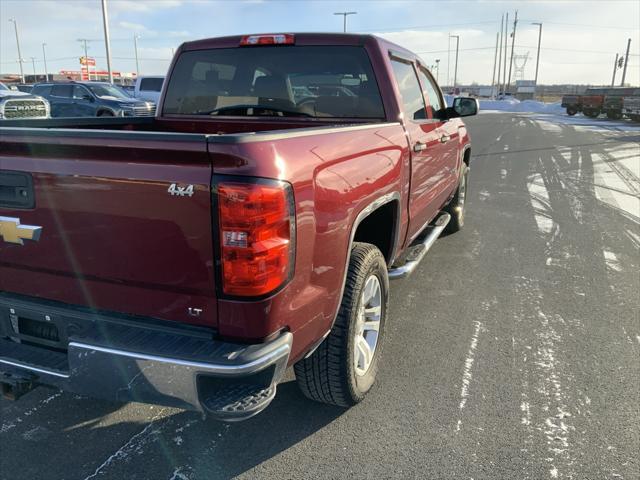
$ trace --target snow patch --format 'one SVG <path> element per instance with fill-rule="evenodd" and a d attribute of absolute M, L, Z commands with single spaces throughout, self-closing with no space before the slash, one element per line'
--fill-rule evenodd
<path fill-rule="evenodd" d="M 472 378 L 472 369 L 480 331 L 482 327 L 482 323 L 478 321 L 474 321 L 475 326 L 467 356 L 463 373 L 461 392 L 460 396 L 461 398 L 459 405 L 459 410 L 462 412 L 466 405 L 469 394 L 469 389 Z M 460 431 L 462 423 L 461 419 L 458 419 L 456 431 Z M 488 308 L 487 304 L 486 308 Z"/>

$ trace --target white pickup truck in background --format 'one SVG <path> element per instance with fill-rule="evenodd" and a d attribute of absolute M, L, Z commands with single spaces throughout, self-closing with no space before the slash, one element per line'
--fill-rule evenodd
<path fill-rule="evenodd" d="M 136 98 L 157 103 L 160 97 L 160 93 L 164 82 L 164 76 L 142 76 L 137 78 L 135 85 L 134 96 Z"/>

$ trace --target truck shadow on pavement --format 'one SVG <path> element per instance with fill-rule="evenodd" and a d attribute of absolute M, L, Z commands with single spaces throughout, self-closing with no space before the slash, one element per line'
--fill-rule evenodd
<path fill-rule="evenodd" d="M 266 410 L 252 419 L 239 423 L 223 423 L 203 417 L 200 413 L 135 403 L 109 403 L 44 389 L 32 393 L 17 403 L 0 402 L 0 417 L 3 426 L 0 432 L 0 479 L 4 479 L 3 472 L 20 471 L 23 478 L 56 479 L 62 478 L 190 479 L 223 479 L 235 477 L 278 455 L 322 429 L 343 414 L 346 410 L 309 401 L 300 393 L 293 379 L 279 385 L 277 397 Z M 48 453 L 25 461 L 30 450 L 45 448 Z M 295 470 L 295 465 L 288 465 L 287 471 Z"/>

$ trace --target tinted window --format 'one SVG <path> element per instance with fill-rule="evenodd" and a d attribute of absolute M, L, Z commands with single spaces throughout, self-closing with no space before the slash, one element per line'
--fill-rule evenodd
<path fill-rule="evenodd" d="M 73 85 L 67 84 L 63 85 L 55 85 L 52 87 L 51 94 L 52 96 L 68 98 L 71 98 L 72 95 Z"/>
<path fill-rule="evenodd" d="M 50 95 L 51 94 L 52 86 L 50 85 L 42 85 L 40 86 L 35 86 L 32 91 L 32 94 L 45 97 Z"/>
<path fill-rule="evenodd" d="M 160 78 L 143 78 L 140 83 L 140 91 L 149 91 L 160 92 L 164 81 L 164 79 Z"/>
<path fill-rule="evenodd" d="M 105 84 L 88 84 L 88 88 L 90 89 L 93 94 L 100 98 L 113 99 L 125 99 L 130 98 L 122 89 L 114 85 L 103 83 Z"/>
<path fill-rule="evenodd" d="M 439 111 L 444 107 L 439 92 L 439 90 L 435 83 L 429 74 L 421 69 L 420 68 L 419 74 L 425 94 L 426 99 L 429 104 L 426 108 L 431 111 L 429 116 L 432 118 L 436 116 L 438 111 Z"/>
<path fill-rule="evenodd" d="M 407 119 L 420 120 L 426 118 L 425 111 L 425 107 L 421 90 L 417 77 L 412 64 L 401 62 L 395 60 L 391 62 L 396 80 L 399 87 L 402 99 L 404 112 Z"/>
<path fill-rule="evenodd" d="M 86 96 L 91 96 L 88 90 L 84 87 L 77 85 L 74 87 L 73 94 L 73 98 L 76 99 L 82 99 Z"/>
<path fill-rule="evenodd" d="M 169 80 L 163 114 L 229 115 L 263 115 L 361 118 L 384 119 L 384 111 L 381 98 L 367 53 L 362 47 L 338 46 L 263 46 L 251 48 L 214 49 L 186 52 L 181 55 Z"/>

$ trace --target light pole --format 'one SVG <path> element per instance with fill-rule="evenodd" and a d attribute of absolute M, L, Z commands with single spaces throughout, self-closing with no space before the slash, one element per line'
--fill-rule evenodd
<path fill-rule="evenodd" d="M 107 67 L 108 71 L 109 83 L 113 83 L 113 75 L 111 63 L 111 57 L 110 40 L 109 31 L 108 16 L 107 5 L 106 0 L 102 0 L 103 27 L 104 29 L 105 44 L 107 61 Z"/>
<path fill-rule="evenodd" d="M 499 41 L 499 33 L 496 33 L 496 44 L 494 56 L 494 62 L 492 78 L 491 87 L 491 96 L 493 99 L 494 95 L 493 92 L 495 80 L 496 68 L 498 60 L 497 58 Z"/>
<path fill-rule="evenodd" d="M 518 20 L 518 12 L 516 9 L 513 27 L 513 31 L 511 35 L 512 40 L 511 51 L 508 79 L 506 88 L 507 90 L 510 86 L 511 80 L 511 76 L 513 61 L 515 42 L 516 32 Z"/>
<path fill-rule="evenodd" d="M 617 52 L 616 55 L 614 65 L 613 74 L 612 78 L 611 87 L 614 87 L 615 82 L 616 72 L 618 68 L 618 61 L 619 55 Z"/>
<path fill-rule="evenodd" d="M 440 59 L 435 59 L 436 69 L 436 83 L 439 83 L 439 67 Z"/>
<path fill-rule="evenodd" d="M 343 32 L 346 33 L 347 31 L 347 16 L 357 14 L 357 12 L 352 11 L 350 12 L 335 12 L 334 15 L 339 15 L 343 16 Z"/>
<path fill-rule="evenodd" d="M 458 35 L 450 35 L 451 38 L 456 38 L 456 50 L 455 59 L 454 76 L 454 80 L 453 85 L 454 89 L 455 89 L 457 82 L 457 74 L 458 62 L 459 44 L 460 36 Z"/>
<path fill-rule="evenodd" d="M 25 80 L 25 79 L 23 67 L 23 59 L 21 53 L 19 38 L 18 30 L 17 21 L 15 18 L 11 18 L 8 20 L 14 24 L 15 35 L 18 53 L 18 59 L 20 68 L 21 80 L 23 84 Z"/>
<path fill-rule="evenodd" d="M 138 77 L 140 74 L 139 64 L 138 49 L 138 39 L 141 37 L 137 34 L 135 34 L 134 37 L 135 60 L 136 62 L 136 76 Z"/>
<path fill-rule="evenodd" d="M 30 57 L 30 58 L 32 62 L 34 77 L 34 83 L 37 83 L 36 76 L 37 76 L 36 69 L 35 61 L 35 57 Z"/>
<path fill-rule="evenodd" d="M 49 78 L 48 71 L 46 57 L 46 51 L 45 46 L 46 48 L 46 43 L 43 42 L 42 45 L 43 57 L 45 72 L 45 81 L 49 82 Z"/>
<path fill-rule="evenodd" d="M 620 86 L 624 88 L 624 81 L 625 83 L 627 69 L 629 54 L 630 50 L 631 38 L 628 39 L 628 40 L 625 57 L 621 83 Z"/>
<path fill-rule="evenodd" d="M 541 41 L 542 27 L 542 23 L 535 22 L 531 24 L 534 25 L 538 25 L 539 27 L 538 45 L 537 52 L 536 68 L 535 75 L 535 87 L 533 88 L 537 87 L 538 74 L 539 70 L 539 63 L 540 55 Z"/>

